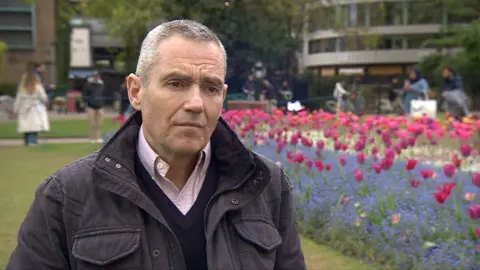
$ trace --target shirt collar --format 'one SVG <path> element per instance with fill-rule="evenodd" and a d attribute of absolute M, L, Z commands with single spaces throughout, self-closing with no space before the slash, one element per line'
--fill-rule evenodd
<path fill-rule="evenodd" d="M 155 178 L 157 172 L 161 177 L 165 177 L 170 167 L 169 164 L 161 159 L 155 151 L 151 147 L 148 142 L 147 142 L 143 132 L 143 123 L 139 130 L 139 134 L 137 144 L 137 150 L 140 160 L 152 178 Z M 211 146 L 210 141 L 206 145 L 202 150 L 199 159 L 197 162 L 196 167 L 208 164 L 211 156 Z"/>

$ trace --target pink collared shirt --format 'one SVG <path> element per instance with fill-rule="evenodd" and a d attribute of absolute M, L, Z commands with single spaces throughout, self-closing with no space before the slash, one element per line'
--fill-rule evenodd
<path fill-rule="evenodd" d="M 152 178 L 167 196 L 184 215 L 186 215 L 195 202 L 202 187 L 211 158 L 211 148 L 210 141 L 202 151 L 194 170 L 187 181 L 184 187 L 180 190 L 169 180 L 165 176 L 169 170 L 170 166 L 158 156 L 147 142 L 143 133 L 143 125 L 142 125 L 139 132 L 137 147 L 139 157 L 142 163 Z"/>

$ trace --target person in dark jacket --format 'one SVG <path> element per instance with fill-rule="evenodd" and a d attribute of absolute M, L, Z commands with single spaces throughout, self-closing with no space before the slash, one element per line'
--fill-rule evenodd
<path fill-rule="evenodd" d="M 83 98 L 87 108 L 87 112 L 89 125 L 89 138 L 91 142 L 95 142 L 102 143 L 103 141 L 101 137 L 101 129 L 104 116 L 104 84 L 99 74 L 95 71 L 91 77 L 87 81 L 84 87 L 83 92 Z"/>
<path fill-rule="evenodd" d="M 220 115 L 227 88 L 225 84 L 226 54 L 223 45 L 212 31 L 203 25 L 190 20 L 176 20 L 161 24 L 149 32 L 142 44 L 136 73 L 128 76 L 127 84 L 131 104 L 137 111 L 101 150 L 61 169 L 46 179 L 37 189 L 34 201 L 18 232 L 18 243 L 7 264 L 7 269 L 124 269 L 227 270 L 231 269 L 306 270 L 299 237 L 291 182 L 283 170 L 268 159 L 248 150 Z"/>
<path fill-rule="evenodd" d="M 456 119 L 459 120 L 468 115 L 469 113 L 468 103 L 468 99 L 464 91 L 463 86 L 462 79 L 460 75 L 456 73 L 454 69 L 450 67 L 445 67 L 442 72 L 442 76 L 444 80 L 442 87 L 442 96 L 445 101 L 443 105 L 443 109 Z"/>

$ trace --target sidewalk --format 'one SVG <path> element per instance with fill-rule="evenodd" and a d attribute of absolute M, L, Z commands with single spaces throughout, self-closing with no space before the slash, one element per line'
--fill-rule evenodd
<path fill-rule="evenodd" d="M 89 143 L 89 139 L 87 138 L 47 138 L 49 139 L 43 138 L 39 138 L 39 144 L 70 144 L 85 143 Z M 0 139 L 0 147 L 9 146 L 23 146 L 24 142 L 23 139 Z"/>
<path fill-rule="evenodd" d="M 55 120 L 80 120 L 87 119 L 87 114 L 85 113 L 74 113 L 60 114 L 56 112 L 48 111 L 50 121 Z M 117 116 L 118 116 L 118 112 L 114 111 L 111 109 L 105 109 L 104 114 L 105 118 L 113 118 Z M 8 119 L 6 115 L 5 115 L 0 112 L 0 124 L 5 123 L 12 123 L 16 122 L 16 119 Z"/>

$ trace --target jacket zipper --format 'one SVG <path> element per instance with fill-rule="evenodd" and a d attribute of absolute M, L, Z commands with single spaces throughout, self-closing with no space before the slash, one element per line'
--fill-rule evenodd
<path fill-rule="evenodd" d="M 212 202 L 220 195 L 223 193 L 237 189 L 246 181 L 253 175 L 254 170 L 252 170 L 244 179 L 243 181 L 233 187 L 220 190 L 213 195 L 208 202 L 204 214 L 204 223 L 206 240 L 206 244 L 207 264 L 207 268 L 210 269 L 209 256 L 209 251 L 208 246 L 209 248 L 210 237 L 207 236 L 207 227 L 208 229 L 207 222 L 208 214 L 211 207 Z M 219 222 L 216 223 L 214 227 L 217 227 Z M 260 176 L 256 178 L 261 178 L 261 176 Z M 224 214 L 223 212 L 222 215 Z"/>

